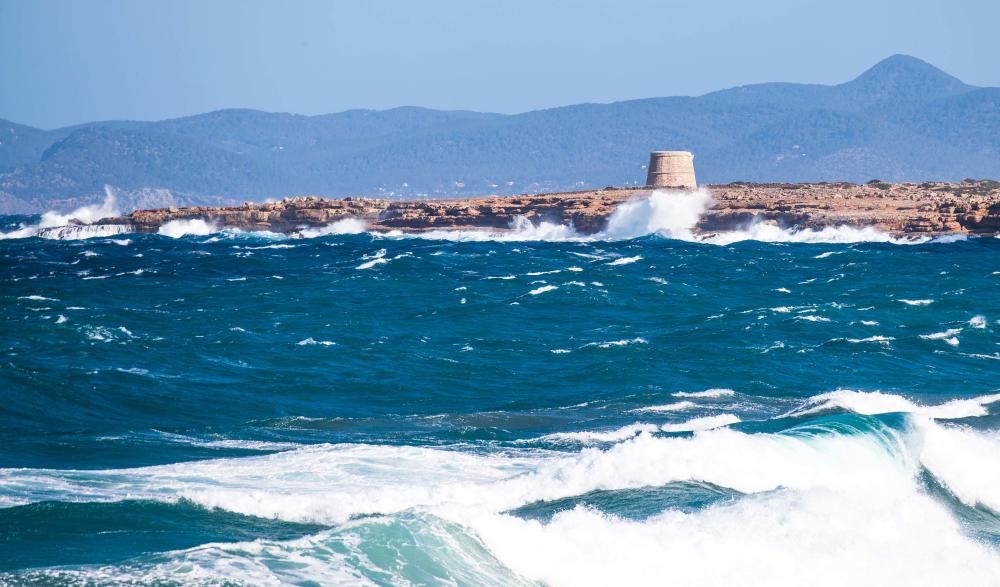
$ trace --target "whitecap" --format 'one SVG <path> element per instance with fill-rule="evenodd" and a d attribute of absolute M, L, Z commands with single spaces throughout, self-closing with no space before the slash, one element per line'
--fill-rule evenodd
<path fill-rule="evenodd" d="M 181 219 L 168 221 L 159 227 L 158 234 L 172 238 L 179 238 L 185 236 L 203 236 L 218 232 L 219 229 L 213 224 L 206 222 L 204 219 L 197 218 L 193 219 Z"/>
<path fill-rule="evenodd" d="M 793 319 L 814 322 L 832 322 L 829 318 L 824 317 L 815 315 L 797 315 Z"/>
<path fill-rule="evenodd" d="M 99 204 L 85 205 L 65 214 L 54 211 L 45 212 L 37 225 L 22 225 L 19 229 L 5 233 L 0 233 L 0 240 L 7 239 L 26 238 L 36 236 L 53 239 L 66 240 L 74 240 L 98 237 L 105 237 L 132 232 L 131 226 L 119 224 L 95 225 L 94 223 L 102 219 L 120 215 L 115 195 L 110 188 L 106 186 L 104 200 Z"/>
<path fill-rule="evenodd" d="M 318 341 L 311 337 L 299 341 L 297 344 L 299 346 L 309 346 L 314 345 L 329 346 L 333 346 L 337 344 L 333 341 L 321 340 Z"/>
<path fill-rule="evenodd" d="M 850 343 L 875 343 L 887 346 L 896 338 L 889 336 L 876 335 L 863 338 L 847 338 L 846 341 Z"/>
<path fill-rule="evenodd" d="M 697 404 L 691 401 L 681 401 L 668 404 L 650 406 L 631 410 L 631 412 L 638 413 L 648 413 L 671 412 L 682 411 L 697 407 Z"/>
<path fill-rule="evenodd" d="M 390 261 L 386 257 L 387 252 L 386 249 L 382 249 L 371 255 L 365 255 L 361 258 L 367 260 L 356 267 L 357 270 L 366 270 L 375 267 L 376 265 L 388 263 Z"/>
<path fill-rule="evenodd" d="M 704 391 L 694 392 L 676 392 L 672 394 L 674 397 L 695 398 L 703 398 L 716 399 L 726 397 L 731 397 L 735 395 L 735 391 L 727 388 L 713 388 Z"/>
<path fill-rule="evenodd" d="M 619 442 L 634 437 L 639 434 L 657 432 L 659 427 L 652 424 L 636 423 L 609 431 L 587 431 L 554 433 L 545 435 L 526 442 L 536 442 L 540 441 L 561 443 L 568 442 L 585 444 Z"/>
<path fill-rule="evenodd" d="M 708 430 L 732 425 L 742 421 L 738 416 L 731 414 L 720 414 L 720 415 L 701 417 L 692 419 L 682 423 L 672 424 L 665 424 L 661 427 L 661 431 L 674 433 L 679 432 L 690 432 Z"/>
<path fill-rule="evenodd" d="M 931 299 L 900 299 L 896 300 L 907 305 L 914 306 L 924 306 L 929 305 L 935 301 Z"/>
<path fill-rule="evenodd" d="M 949 419 L 984 416 L 989 413 L 986 406 L 1000 401 L 1000 394 L 987 395 L 964 399 L 956 399 L 935 405 L 923 405 L 900 395 L 880 392 L 866 392 L 844 389 L 839 389 L 835 391 L 810 397 L 804 406 L 785 414 L 789 416 L 801 416 L 819 413 L 835 408 L 840 408 L 856 413 L 869 415 L 901 412 L 917 414 L 936 419 Z"/>
<path fill-rule="evenodd" d="M 605 349 L 613 347 L 618 347 L 637 344 L 648 344 L 648 340 L 642 337 L 636 337 L 632 339 L 623 339 L 611 341 L 597 342 L 593 342 L 585 344 L 580 348 L 593 347 L 597 347 Z"/>
<path fill-rule="evenodd" d="M 643 256 L 634 256 L 630 257 L 624 257 L 618 258 L 610 262 L 606 263 L 606 265 L 613 266 L 618 266 L 630 264 L 637 262 L 643 259 Z"/>
<path fill-rule="evenodd" d="M 930 334 L 924 334 L 920 335 L 920 339 L 931 340 L 940 340 L 952 346 L 957 346 L 959 343 L 959 339 L 955 336 L 963 331 L 961 328 L 956 328 Z"/>
<path fill-rule="evenodd" d="M 325 226 L 317 228 L 302 228 L 294 235 L 306 238 L 312 238 L 331 235 L 340 235 L 357 234 L 365 232 L 366 228 L 366 224 L 363 220 L 354 218 L 346 218 L 331 223 Z"/>
<path fill-rule="evenodd" d="M 539 295 L 551 291 L 557 290 L 559 286 L 551 285 L 545 285 L 534 289 L 528 292 L 530 296 L 531 295 Z"/>

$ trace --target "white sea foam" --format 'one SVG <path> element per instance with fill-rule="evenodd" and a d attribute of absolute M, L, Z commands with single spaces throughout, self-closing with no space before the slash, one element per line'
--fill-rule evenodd
<path fill-rule="evenodd" d="M 633 200 L 620 204 L 608 219 L 607 229 L 597 237 L 601 239 L 630 239 L 652 234 L 657 234 L 671 238 L 686 240 L 694 239 L 693 229 L 704 212 L 711 206 L 712 200 L 710 192 L 706 189 L 702 188 L 692 192 L 668 190 L 656 190 L 649 197 Z"/>
<path fill-rule="evenodd" d="M 337 344 L 333 341 L 321 340 L 315 340 L 311 336 L 296 343 L 299 346 L 311 346 L 315 345 L 326 346 L 333 346 Z"/>
<path fill-rule="evenodd" d="M 623 339 L 611 341 L 599 342 L 593 342 L 585 344 L 580 348 L 593 347 L 603 348 L 605 349 L 609 348 L 640 344 L 648 344 L 648 340 L 642 337 L 636 337 L 632 339 Z"/>
<path fill-rule="evenodd" d="M 529 295 L 539 295 L 551 291 L 557 290 L 559 286 L 551 285 L 544 285 L 529 291 Z"/>
<path fill-rule="evenodd" d="M 920 462 L 960 500 L 968 506 L 984 505 L 996 512 L 1000 512 L 1000 492 L 996 491 L 1000 484 L 1000 460 L 996 459 L 1000 451 L 1000 431 L 976 431 L 965 427 L 927 424 L 918 422 L 917 426 L 921 434 Z"/>
<path fill-rule="evenodd" d="M 814 315 L 798 315 L 793 318 L 799 320 L 814 322 L 830 322 L 831 320 L 825 317 Z"/>
<path fill-rule="evenodd" d="M 683 432 L 709 430 L 722 427 L 727 426 L 741 422 L 740 418 L 733 414 L 722 414 L 718 415 L 694 418 L 682 423 L 670 424 L 664 424 L 660 429 L 665 432 Z"/>
<path fill-rule="evenodd" d="M 861 338 L 856 338 L 838 339 L 841 340 L 845 340 L 850 343 L 854 344 L 861 343 L 875 343 L 887 346 L 896 338 L 889 336 L 877 335 Z"/>
<path fill-rule="evenodd" d="M 676 397 L 691 398 L 702 398 L 715 399 L 727 397 L 731 397 L 735 395 L 735 391 L 727 388 L 713 388 L 704 391 L 694 392 L 676 392 L 671 395 Z"/>
<path fill-rule="evenodd" d="M 778 243 L 817 243 L 846 244 L 864 242 L 887 242 L 903 244 L 911 242 L 898 240 L 886 233 L 872 227 L 830 226 L 819 229 L 794 229 L 783 228 L 775 224 L 764 222 L 752 223 L 745 230 L 722 232 L 699 240 L 713 244 L 726 245 L 749 240 Z"/>
<path fill-rule="evenodd" d="M 929 305 L 935 301 L 931 299 L 899 299 L 898 301 L 904 304 L 911 306 L 924 306 Z"/>
<path fill-rule="evenodd" d="M 637 423 L 609 431 L 588 431 L 553 433 L 532 440 L 532 442 L 539 441 L 562 443 L 568 442 L 586 444 L 616 442 L 626 440 L 642 433 L 652 433 L 658 431 L 659 427 L 653 424 Z"/>
<path fill-rule="evenodd" d="M 906 444 L 887 429 L 883 434 L 747 434 L 724 427 L 684 437 L 657 437 L 641 432 L 604 450 L 590 448 L 574 454 L 533 449 L 499 454 L 480 454 L 419 447 L 360 445 L 313 446 L 259 457 L 230 458 L 112 471 L 77 471 L 25 469 L 0 469 L 0 480 L 8 500 L 22 503 L 52 499 L 75 500 L 143 499 L 172 500 L 184 498 L 203 505 L 253 515 L 295 521 L 339 523 L 354 515 L 376 512 L 393 513 L 416 507 L 467 507 L 479 510 L 501 511 L 536 501 L 579 495 L 597 489 L 621 489 L 662 485 L 676 481 L 700 480 L 747 493 L 789 489 L 824 489 L 865 495 L 873 490 L 903 494 L 913 492 L 916 463 L 905 451 Z"/>
<path fill-rule="evenodd" d="M 810 397 L 805 405 L 789 413 L 790 416 L 800 416 L 818 413 L 838 408 L 861 414 L 912 413 L 934 419 L 949 419 L 984 416 L 989 413 L 986 406 L 1000 401 L 1000 394 L 985 395 L 972 398 L 951 400 L 940 404 L 926 406 L 896 394 L 877 392 L 869 392 L 841 389 L 835 391 Z"/>
<path fill-rule="evenodd" d="M 305 446 L 298 443 L 219 438 L 220 439 L 208 439 L 167 432 L 157 431 L 158 438 L 174 443 L 210 448 L 225 449 L 238 449 L 268 451 L 283 451 L 296 449 Z"/>
<path fill-rule="evenodd" d="M 952 346 L 957 346 L 960 342 L 956 335 L 962 332 L 962 328 L 958 328 L 954 329 L 948 329 L 944 331 L 928 334 L 919 335 L 921 339 L 930 340 L 940 340 Z"/>
<path fill-rule="evenodd" d="M 624 257 L 618 258 L 610 262 L 606 263 L 606 265 L 613 266 L 618 266 L 630 264 L 634 263 L 642 259 L 642 256 L 634 256 L 630 257 Z"/>
<path fill-rule="evenodd" d="M 168 221 L 159 227 L 158 234 L 172 238 L 179 238 L 185 236 L 203 236 L 218 232 L 219 229 L 214 225 L 202 219 L 181 219 Z"/>
<path fill-rule="evenodd" d="M 968 323 L 971 328 L 978 329 L 985 329 L 987 325 L 987 321 L 985 317 L 981 315 L 976 315 L 971 318 Z"/>
<path fill-rule="evenodd" d="M 519 573 L 542 584 L 555 586 L 624 585 L 648 584 L 652 576 L 677 585 L 868 585 L 993 585 L 1000 581 L 1000 559 L 989 547 L 965 536 L 946 509 L 928 496 L 912 493 L 897 496 L 872 488 L 877 494 L 868 496 L 821 491 L 788 491 L 751 497 L 689 514 L 671 510 L 645 521 L 623 520 L 581 507 L 556 514 L 549 524 L 507 516 L 485 515 L 474 516 L 469 523 L 497 557 Z"/>
<path fill-rule="evenodd" d="M 572 226 L 558 224 L 544 221 L 537 224 L 522 216 L 515 218 L 510 229 L 501 231 L 491 230 L 451 230 L 445 229 L 433 230 L 416 233 L 405 233 L 401 231 L 390 231 L 379 235 L 390 238 L 413 238 L 465 242 L 485 242 L 489 241 L 508 242 L 551 241 L 555 242 L 572 241 L 586 241 L 591 239 L 578 233 Z"/>
<path fill-rule="evenodd" d="M 650 406 L 632 410 L 632 412 L 641 413 L 657 413 L 682 411 L 697 407 L 697 404 L 691 401 L 681 401 L 668 404 Z"/>
<path fill-rule="evenodd" d="M 295 235 L 305 238 L 313 238 L 322 236 L 335 235 L 358 234 L 366 231 L 366 223 L 362 220 L 354 218 L 345 218 L 319 228 L 304 228 L 298 231 Z"/>
<path fill-rule="evenodd" d="M 967 535 L 948 509 L 923 492 L 918 473 L 924 466 L 964 503 L 996 507 L 1000 468 L 994 456 L 1000 447 L 995 435 L 937 423 L 916 413 L 913 425 L 902 431 L 887 428 L 851 434 L 813 424 L 808 431 L 750 434 L 723 427 L 672 437 L 656 436 L 641 425 L 607 433 L 612 446 L 602 450 L 592 447 L 573 453 L 528 449 L 489 454 L 404 446 L 320 445 L 257 457 L 218 459 L 112 471 L 1 469 L 0 480 L 8 505 L 45 500 L 186 499 L 204 506 L 283 520 L 349 524 L 383 524 L 415 516 L 434 524 L 423 511 L 475 532 L 468 538 L 421 550 L 421 556 L 463 556 L 453 550 L 481 542 L 499 561 L 521 575 L 553 585 L 640 583 L 668 567 L 670 578 L 682 584 L 800 584 L 805 572 L 813 584 L 993 584 L 1000 579 L 1000 556 Z M 744 493 L 744 497 L 687 513 L 671 509 L 643 521 L 626 521 L 583 508 L 557 513 L 550 522 L 521 519 L 502 512 L 528 503 L 574 496 L 594 491 L 663 486 L 676 481 L 702 481 Z M 222 571 L 223 576 L 253 567 L 254 560 L 286 560 L 270 543 L 232 545 L 234 549 L 257 548 L 258 557 Z M 863 398 L 856 392 L 837 396 L 855 404 L 886 404 L 886 397 Z M 313 546 L 293 540 L 283 552 L 309 558 Z M 378 512 L 390 517 L 348 521 L 353 516 Z M 899 396 L 890 407 L 921 405 Z M 345 562 L 334 555 L 328 563 L 339 569 Z M 212 550 L 209 560 L 230 560 Z M 696 419 L 687 421 L 688 428 L 703 427 Z M 306 574 L 310 566 L 290 566 Z"/>
<path fill-rule="evenodd" d="M 387 252 L 386 249 L 381 249 L 372 255 L 365 255 L 361 258 L 368 260 L 355 267 L 359 270 L 366 270 L 375 267 L 376 265 L 388 263 L 390 261 L 386 257 Z"/>
<path fill-rule="evenodd" d="M 99 204 L 85 205 L 65 214 L 54 211 L 44 212 L 38 224 L 23 226 L 19 229 L 5 233 L 0 233 L 0 239 L 23 238 L 38 236 L 55 239 L 72 240 L 96 237 L 107 237 L 132 231 L 127 225 L 109 225 L 87 226 L 101 219 L 120 215 L 115 195 L 111 189 L 106 187 L 104 200 Z"/>

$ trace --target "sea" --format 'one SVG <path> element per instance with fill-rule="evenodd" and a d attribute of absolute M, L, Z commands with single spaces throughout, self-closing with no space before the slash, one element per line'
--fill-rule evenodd
<path fill-rule="evenodd" d="M 110 233 L 87 225 L 39 239 L 40 230 L 65 217 L 0 217 L 0 585 L 999 585 L 1000 569 L 1000 238 L 899 239 L 870 228 L 789 229 L 765 222 L 727 233 L 699 234 L 692 230 L 709 195 L 659 192 L 649 199 L 622 204 L 600 235 L 580 235 L 570 226 L 522 221 L 506 232 L 373 233 L 353 219 L 288 235 L 219 229 L 209 221 L 179 221 L 155 234 Z"/>

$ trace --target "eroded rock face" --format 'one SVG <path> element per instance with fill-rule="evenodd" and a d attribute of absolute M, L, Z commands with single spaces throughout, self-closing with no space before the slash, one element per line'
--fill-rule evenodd
<path fill-rule="evenodd" d="M 734 184 L 711 187 L 715 204 L 711 212 L 703 218 L 702 224 L 726 224 L 728 219 L 759 217 L 775 220 L 784 225 L 814 228 L 836 225 L 869 226 L 895 234 L 934 234 L 947 233 L 996 234 L 1000 229 L 1000 182 L 984 180 L 957 183 L 889 184 L 875 181 L 862 185 L 842 183 L 804 184 Z"/>
<path fill-rule="evenodd" d="M 535 223 L 543 221 L 573 225 L 576 230 L 587 235 L 604 229 L 608 218 L 622 201 L 649 196 L 651 190 L 643 188 L 611 188 L 593 191 L 501 197 L 495 196 L 449 200 L 394 200 L 363 198 L 326 199 L 314 196 L 297 197 L 269 203 L 247 203 L 239 206 L 171 208 L 136 211 L 125 217 L 103 220 L 104 224 L 129 224 L 137 232 L 153 232 L 171 220 L 202 219 L 219 227 L 291 233 L 301 228 L 316 227 L 349 218 L 363 219 L 370 230 L 398 230 L 414 232 L 436 229 L 506 229 L 521 216 Z M 715 204 L 702 217 L 698 229 L 708 231 L 739 228 L 755 221 L 773 221 L 781 225 L 814 228 L 839 225 L 870 226 L 895 234 L 936 234 L 950 232 L 977 234 L 997 234 L 1000 230 L 1000 181 L 968 181 L 961 183 L 890 184 L 875 182 L 863 185 L 841 183 L 803 184 L 755 184 L 743 183 L 709 186 Z"/>

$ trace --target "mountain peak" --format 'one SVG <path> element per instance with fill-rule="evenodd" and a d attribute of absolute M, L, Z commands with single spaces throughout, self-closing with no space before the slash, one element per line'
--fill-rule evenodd
<path fill-rule="evenodd" d="M 973 88 L 923 60 L 908 55 L 896 54 L 882 60 L 851 81 L 841 85 L 842 88 L 849 89 L 851 93 L 872 101 L 893 100 L 922 100 L 938 98 L 967 91 Z"/>

